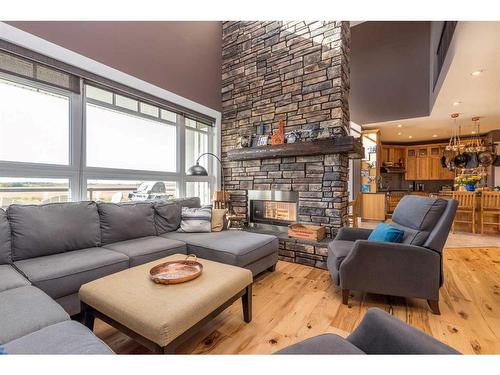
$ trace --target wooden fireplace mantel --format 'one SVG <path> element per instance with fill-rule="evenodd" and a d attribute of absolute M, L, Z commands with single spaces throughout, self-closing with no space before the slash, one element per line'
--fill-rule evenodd
<path fill-rule="evenodd" d="M 344 136 L 335 138 L 329 139 L 274 145 L 246 148 L 232 149 L 227 152 L 227 157 L 229 161 L 251 160 L 273 158 L 297 156 L 317 155 L 343 153 L 348 153 L 350 158 L 359 159 L 363 157 L 364 151 L 360 138 L 355 138 L 352 136 Z"/>

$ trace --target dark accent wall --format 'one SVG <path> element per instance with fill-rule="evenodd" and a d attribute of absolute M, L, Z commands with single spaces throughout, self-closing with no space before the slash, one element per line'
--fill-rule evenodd
<path fill-rule="evenodd" d="M 429 116 L 430 78 L 430 22 L 378 22 L 365 22 L 351 28 L 351 94 L 349 104 L 352 121 L 362 125 L 369 123 L 398 120 L 408 118 Z"/>
<path fill-rule="evenodd" d="M 18 21 L 6 23 L 114 68 L 194 101 L 216 110 L 221 110 L 221 73 L 222 29 L 221 22 L 147 21 Z"/>

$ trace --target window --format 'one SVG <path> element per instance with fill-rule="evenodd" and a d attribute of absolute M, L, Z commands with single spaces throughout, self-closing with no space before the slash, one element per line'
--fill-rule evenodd
<path fill-rule="evenodd" d="M 187 125 L 194 121 L 186 118 L 186 171 L 191 166 L 196 164 L 196 159 L 202 154 L 208 151 L 208 140 L 209 136 L 208 131 L 198 131 L 196 127 L 192 128 Z M 200 164 L 206 168 L 208 168 L 209 163 L 209 159 L 206 155 L 200 159 Z"/>
<path fill-rule="evenodd" d="M 65 165 L 69 165 L 70 136 L 70 97 L 5 80 L 0 78 L 0 160 L 9 161 Z"/>
<path fill-rule="evenodd" d="M 5 208 L 11 204 L 33 204 L 44 203 L 65 202 L 70 200 L 69 187 L 69 179 L 31 178 L 16 178 L 0 177 L 0 207 Z"/>
<path fill-rule="evenodd" d="M 211 200 L 210 191 L 210 187 L 209 182 L 186 182 L 186 196 L 191 197 L 199 197 L 202 205 L 210 204 Z"/>
<path fill-rule="evenodd" d="M 212 126 L 186 118 L 183 114 L 174 112 L 151 101 L 95 85 L 84 85 L 84 96 L 79 91 L 81 80 L 62 72 L 38 64 L 3 56 L 0 51 L 0 207 L 6 207 L 10 204 L 32 204 L 78 200 L 91 200 L 113 202 L 139 201 L 174 198 L 182 196 L 199 196 L 203 203 L 209 203 L 211 189 L 217 179 L 212 175 L 202 177 L 188 176 L 184 169 L 195 163 L 197 157 L 204 152 L 213 152 L 215 131 Z M 213 160 L 204 156 L 201 162 L 211 174 Z"/>
<path fill-rule="evenodd" d="M 110 202 L 116 203 L 132 201 L 141 201 L 161 199 L 170 199 L 178 197 L 177 190 L 175 182 L 157 181 L 107 180 L 87 180 L 87 200 Z"/>
<path fill-rule="evenodd" d="M 102 106 L 89 103 L 86 107 L 87 145 L 87 166 L 93 167 L 127 169 L 153 171 L 176 172 L 176 127 L 166 123 L 118 111 Z"/>

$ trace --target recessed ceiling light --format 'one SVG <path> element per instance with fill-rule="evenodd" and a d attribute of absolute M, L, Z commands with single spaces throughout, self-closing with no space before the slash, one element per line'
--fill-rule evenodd
<path fill-rule="evenodd" d="M 402 127 L 402 124 L 398 124 L 397 127 L 400 128 Z"/>
<path fill-rule="evenodd" d="M 435 138 L 439 135 L 436 134 L 433 134 L 432 137 Z"/>
<path fill-rule="evenodd" d="M 481 69 L 477 70 L 476 70 L 472 72 L 471 73 L 472 76 L 477 76 L 483 73 L 483 70 Z"/>
<path fill-rule="evenodd" d="M 454 103 L 453 101 L 453 106 L 458 106 L 462 103 L 459 101 L 455 101 Z"/>
<path fill-rule="evenodd" d="M 411 139 L 413 138 L 412 135 L 409 135 L 408 138 Z"/>
<path fill-rule="evenodd" d="M 402 132 L 398 132 L 398 135 L 402 135 Z"/>
<path fill-rule="evenodd" d="M 476 134 L 476 131 L 471 131 L 471 134 Z"/>

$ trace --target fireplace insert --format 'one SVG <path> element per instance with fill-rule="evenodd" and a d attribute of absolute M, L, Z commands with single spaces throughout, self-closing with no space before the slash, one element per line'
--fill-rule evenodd
<path fill-rule="evenodd" d="M 249 220 L 250 226 L 265 229 L 286 231 L 288 225 L 297 221 L 298 193 L 286 191 L 260 191 L 252 190 L 248 192 L 248 204 Z"/>

